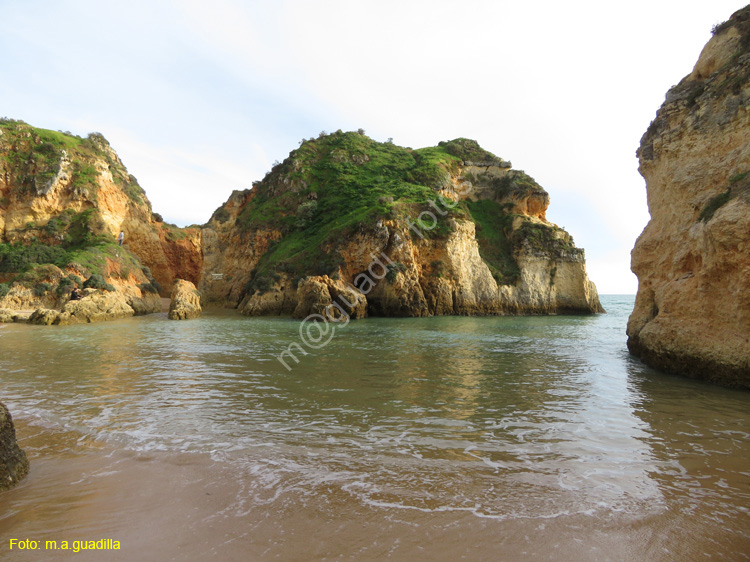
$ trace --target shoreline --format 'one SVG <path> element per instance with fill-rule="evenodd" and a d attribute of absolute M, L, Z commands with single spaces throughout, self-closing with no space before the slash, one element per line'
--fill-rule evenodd
<path fill-rule="evenodd" d="M 496 318 L 500 317 L 513 318 L 566 317 L 591 317 L 608 313 L 604 312 L 580 313 L 573 312 L 563 313 L 503 313 L 481 314 L 439 314 L 423 316 L 392 316 L 370 315 L 360 318 L 351 318 L 351 320 L 378 319 L 415 319 L 438 318 L 461 318 L 465 317 L 484 318 Z M 306 320 L 302 318 L 297 318 L 290 314 L 277 314 L 249 315 L 238 312 L 236 307 L 228 307 L 215 303 L 210 303 L 202 306 L 202 312 L 235 311 L 237 317 L 252 318 L 268 318 L 293 320 L 301 322 Z M 32 324 L 29 319 L 38 309 L 31 310 L 1 309 L 12 313 L 12 319 L 5 321 L 0 318 L 0 327 L 4 324 Z M 161 311 L 87 322 L 82 324 L 108 322 L 130 318 L 143 317 L 168 313 L 170 306 L 170 299 L 161 297 Z M 58 312 L 58 309 L 49 309 Z M 79 324 L 64 324 L 66 325 L 78 325 Z M 50 324 L 38 324 L 42 325 L 52 325 Z"/>
<path fill-rule="evenodd" d="M 692 526 L 690 514 L 672 514 L 664 506 L 639 514 L 618 513 L 618 509 L 604 508 L 595 513 L 561 513 L 551 517 L 507 517 L 487 519 L 465 511 L 405 510 L 386 505 L 362 504 L 341 488 L 331 488 L 327 496 L 298 498 L 294 490 L 258 496 L 257 477 L 226 461 L 217 461 L 204 453 L 142 452 L 118 450 L 99 443 L 72 451 L 32 452 L 32 472 L 19 486 L 3 494 L 6 511 L 0 519 L 0 534 L 7 538 L 61 541 L 108 540 L 119 541 L 120 549 L 101 551 L 9 551 L 7 543 L 0 546 L 4 561 L 19 562 L 43 559 L 92 561 L 243 559 L 304 561 L 313 559 L 404 560 L 425 559 L 447 562 L 458 559 L 547 560 L 553 558 L 562 562 L 592 562 L 604 559 L 668 561 L 677 558 L 687 544 L 692 548 L 714 540 Z M 727 551 L 741 552 L 746 545 L 736 536 L 733 544 L 723 543 Z"/>

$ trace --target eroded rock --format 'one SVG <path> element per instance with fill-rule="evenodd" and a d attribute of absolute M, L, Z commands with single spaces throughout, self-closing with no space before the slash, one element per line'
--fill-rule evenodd
<path fill-rule="evenodd" d="M 29 470 L 29 462 L 25 453 L 18 445 L 16 438 L 16 434 L 11 415 L 7 408 L 4 404 L 0 403 L 0 490 L 4 490 L 13 486 L 23 479 L 27 474 Z"/>
<path fill-rule="evenodd" d="M 197 318 L 201 315 L 200 293 L 196 289 L 193 283 L 182 279 L 175 279 L 172 290 L 170 306 L 168 314 L 168 318 L 172 320 L 183 320 Z"/>
<path fill-rule="evenodd" d="M 636 301 L 627 329 L 629 350 L 649 365 L 671 372 L 736 387 L 750 387 L 750 186 L 750 7 L 745 7 L 722 25 L 704 48 L 693 72 L 672 89 L 641 141 L 638 151 L 641 173 L 646 181 L 651 219 L 632 251 L 632 269 L 640 281 Z"/>
<path fill-rule="evenodd" d="M 94 289 L 84 289 L 82 300 L 69 301 L 55 319 L 53 323 L 59 325 L 65 325 L 98 322 L 130 317 L 134 315 L 135 311 L 128 303 L 127 297 L 120 292 L 112 291 L 105 291 Z"/>

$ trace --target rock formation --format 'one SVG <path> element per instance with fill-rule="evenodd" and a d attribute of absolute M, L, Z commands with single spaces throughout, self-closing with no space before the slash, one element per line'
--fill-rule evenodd
<path fill-rule="evenodd" d="M 589 313 L 602 311 L 595 288 L 586 275 L 584 255 L 565 231 L 545 219 L 550 196 L 532 178 L 467 139 L 456 139 L 431 148 L 414 150 L 376 142 L 359 133 L 335 133 L 305 142 L 250 190 L 234 192 L 225 205 L 216 211 L 203 232 L 203 272 L 200 287 L 205 300 L 236 307 L 246 315 L 293 315 L 300 318 L 327 310 L 355 318 L 368 315 L 387 316 Z"/>
<path fill-rule="evenodd" d="M 0 308 L 0 323 L 7 323 L 14 322 L 15 317 L 17 316 L 17 312 L 13 310 L 8 309 Z"/>
<path fill-rule="evenodd" d="M 194 284 L 188 281 L 180 279 L 175 279 L 171 295 L 171 300 L 168 314 L 168 318 L 172 320 L 183 320 L 197 318 L 201 316 L 200 294 L 196 289 Z"/>
<path fill-rule="evenodd" d="M 651 219 L 632 251 L 632 268 L 639 280 L 638 295 L 627 329 L 629 350 L 658 369 L 736 387 L 750 387 L 750 7 L 745 7 L 715 29 L 692 72 L 668 92 L 665 101 L 641 141 L 638 151 L 641 173 L 646 181 Z"/>
<path fill-rule="evenodd" d="M 84 289 L 81 300 L 70 300 L 60 310 L 44 308 L 37 309 L 29 316 L 28 323 L 39 325 L 65 325 L 106 321 L 130 317 L 138 314 L 153 313 L 161 310 L 161 299 L 156 295 L 145 295 L 143 299 L 135 297 L 130 298 L 122 292 L 93 289 Z"/>
<path fill-rule="evenodd" d="M 18 445 L 14 426 L 10 413 L 4 404 L 0 403 L 0 491 L 12 487 L 26 476 L 29 470 L 29 462 L 24 452 Z"/>
<path fill-rule="evenodd" d="M 33 312 L 30 316 L 28 320 L 29 323 L 37 325 L 51 325 L 55 323 L 55 321 L 60 313 L 59 311 L 52 309 L 43 308 L 39 308 Z"/>
<path fill-rule="evenodd" d="M 128 302 L 126 296 L 119 292 L 93 289 L 86 289 L 83 294 L 83 299 L 67 302 L 62 310 L 54 320 L 53 324 L 62 325 L 97 322 L 129 317 L 135 315 L 135 310 Z M 160 298 L 151 296 L 151 298 L 158 301 L 159 311 L 161 308 Z M 155 312 L 155 306 L 150 306 L 150 312 Z"/>
<path fill-rule="evenodd" d="M 97 133 L 82 138 L 69 134 L 36 128 L 19 121 L 1 119 L 0 124 L 0 245 L 25 245 L 36 249 L 32 258 L 44 258 L 46 263 L 53 263 L 62 256 L 61 252 L 50 251 L 49 247 L 65 249 L 74 258 L 81 252 L 79 262 L 88 256 L 87 248 L 96 248 L 106 253 L 110 260 L 119 261 L 118 251 L 112 247 L 119 233 L 125 232 L 124 254 L 137 256 L 142 264 L 150 268 L 149 277 L 167 289 L 176 276 L 198 282 L 201 268 L 201 232 L 199 228 L 181 229 L 163 222 L 160 215 L 153 213 L 145 193 L 103 136 Z M 14 273 L 12 265 L 24 256 L 13 255 L 9 260 L 0 260 L 0 283 L 7 280 L 7 273 Z"/>
<path fill-rule="evenodd" d="M 78 273 L 86 276 L 78 264 L 69 264 L 62 269 L 50 264 L 33 267 L 31 271 L 17 276 L 4 297 L 0 298 L 0 309 L 10 311 L 33 310 L 38 311 L 28 319 L 31 323 L 43 325 L 92 322 L 157 312 L 161 312 L 161 301 L 155 289 L 138 264 L 133 263 L 133 268 L 124 275 L 121 270 L 122 263 L 106 259 L 101 266 L 104 275 L 94 274 L 84 281 Z M 83 288 L 81 300 L 70 300 L 73 288 Z M 17 321 L 18 315 L 0 314 L 0 321 Z M 113 282 L 107 283 L 105 276 Z"/>
<path fill-rule="evenodd" d="M 97 132 L 83 138 L 32 127 L 22 122 L 0 119 L 0 308 L 15 310 L 59 310 L 59 315 L 41 311 L 32 321 L 57 324 L 122 316 L 131 308 L 135 314 L 159 311 L 157 295 L 179 277 L 197 285 L 206 301 L 233 307 L 248 315 L 286 314 L 301 317 L 326 311 L 349 316 L 424 316 L 438 314 L 531 314 L 590 313 L 602 311 L 596 291 L 586 274 L 584 255 L 565 231 L 545 219 L 550 195 L 529 176 L 465 138 L 418 150 L 373 141 L 361 132 L 338 132 L 305 142 L 250 190 L 235 191 L 204 227 L 181 229 L 164 223 L 105 139 Z M 91 288 L 113 290 L 124 298 L 100 296 L 83 304 L 68 304 L 71 288 L 96 279 Z M 124 246 L 114 242 L 120 231 L 126 233 Z"/>

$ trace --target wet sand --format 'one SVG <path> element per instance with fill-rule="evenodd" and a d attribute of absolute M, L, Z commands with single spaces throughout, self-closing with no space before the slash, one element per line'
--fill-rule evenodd
<path fill-rule="evenodd" d="M 66 560 L 90 561 L 173 560 L 275 560 L 296 561 L 319 560 L 492 560 L 623 561 L 701 559 L 737 559 L 736 553 L 749 552 L 750 543 L 737 544 L 737 536 L 701 536 L 699 514 L 671 514 L 664 511 L 641 517 L 610 512 L 541 518 L 482 519 L 468 512 L 432 512 L 378 507 L 357 502 L 350 494 L 334 486 L 314 497 L 296 497 L 293 491 L 265 498 L 249 492 L 246 485 L 254 476 L 200 454 L 139 453 L 95 447 L 75 452 L 32 456 L 31 475 L 16 488 L 2 495 L 5 516 L 0 521 L 0 555 L 7 561 Z M 68 552 L 44 550 L 45 540 L 74 541 L 112 539 L 120 542 L 121 550 Z M 35 551 L 8 550 L 10 538 L 40 540 L 40 548 Z M 734 557 L 727 558 L 721 553 L 733 553 Z"/>

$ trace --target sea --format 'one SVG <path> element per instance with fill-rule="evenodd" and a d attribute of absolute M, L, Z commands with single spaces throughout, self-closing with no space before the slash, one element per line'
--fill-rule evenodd
<path fill-rule="evenodd" d="M 232 560 L 619 561 L 750 560 L 750 394 L 655 371 L 627 353 L 625 327 L 634 302 L 633 295 L 603 295 L 606 314 L 587 316 L 372 318 L 335 323 L 244 317 L 231 310 L 206 310 L 200 319 L 170 322 L 163 313 L 104 323 L 61 327 L 0 324 L 0 398 L 13 413 L 19 442 L 31 460 L 31 474 L 14 489 L 0 493 L 0 560 Z M 82 549 L 95 540 L 106 549 Z"/>

